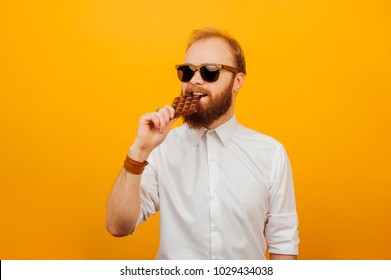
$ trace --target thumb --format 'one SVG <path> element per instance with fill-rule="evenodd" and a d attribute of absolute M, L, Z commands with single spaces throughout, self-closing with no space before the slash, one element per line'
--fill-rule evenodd
<path fill-rule="evenodd" d="M 168 123 L 168 124 L 165 128 L 164 133 L 168 133 L 171 128 L 175 122 L 180 118 L 178 117 L 171 119 Z"/>

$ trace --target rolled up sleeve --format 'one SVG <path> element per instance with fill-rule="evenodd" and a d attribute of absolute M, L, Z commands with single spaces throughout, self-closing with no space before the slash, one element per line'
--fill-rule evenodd
<path fill-rule="evenodd" d="M 159 211 L 159 196 L 157 178 L 157 174 L 151 162 L 145 169 L 142 176 L 140 186 L 140 212 L 136 226 L 145 222 L 152 215 Z"/>
<path fill-rule="evenodd" d="M 272 253 L 281 254 L 298 255 L 298 246 L 299 242 L 298 231 L 298 217 L 296 211 L 296 204 L 295 199 L 293 179 L 291 167 L 288 157 L 285 150 L 282 145 L 281 145 L 277 151 L 272 164 L 272 169 L 269 178 L 270 182 L 269 195 L 269 209 L 267 222 L 265 230 L 265 236 L 268 247 L 268 252 Z"/>

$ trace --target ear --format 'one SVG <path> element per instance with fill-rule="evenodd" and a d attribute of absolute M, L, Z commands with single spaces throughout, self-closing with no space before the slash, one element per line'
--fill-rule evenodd
<path fill-rule="evenodd" d="M 235 79 L 233 89 L 236 94 L 241 88 L 243 86 L 245 77 L 243 73 L 237 73 Z"/>

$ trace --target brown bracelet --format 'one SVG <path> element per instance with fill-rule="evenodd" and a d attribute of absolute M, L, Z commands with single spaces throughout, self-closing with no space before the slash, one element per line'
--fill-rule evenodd
<path fill-rule="evenodd" d="M 129 173 L 138 175 L 143 173 L 144 168 L 148 165 L 148 161 L 141 162 L 133 160 L 128 156 L 127 156 L 124 162 L 124 167 Z"/>

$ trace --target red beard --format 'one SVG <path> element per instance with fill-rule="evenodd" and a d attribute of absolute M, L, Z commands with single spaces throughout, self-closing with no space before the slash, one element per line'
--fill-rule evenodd
<path fill-rule="evenodd" d="M 213 96 L 210 92 L 204 89 L 195 86 L 189 85 L 186 90 L 184 94 L 189 94 L 193 92 L 197 92 L 207 94 L 207 97 L 202 97 L 200 102 L 198 111 L 190 115 L 183 116 L 184 122 L 191 128 L 196 128 L 207 127 L 224 115 L 231 108 L 232 102 L 232 93 L 234 81 L 234 78 L 232 78 L 229 85 L 224 89 L 220 93 Z M 202 102 L 202 98 L 208 98 L 207 103 L 203 104 Z"/>

